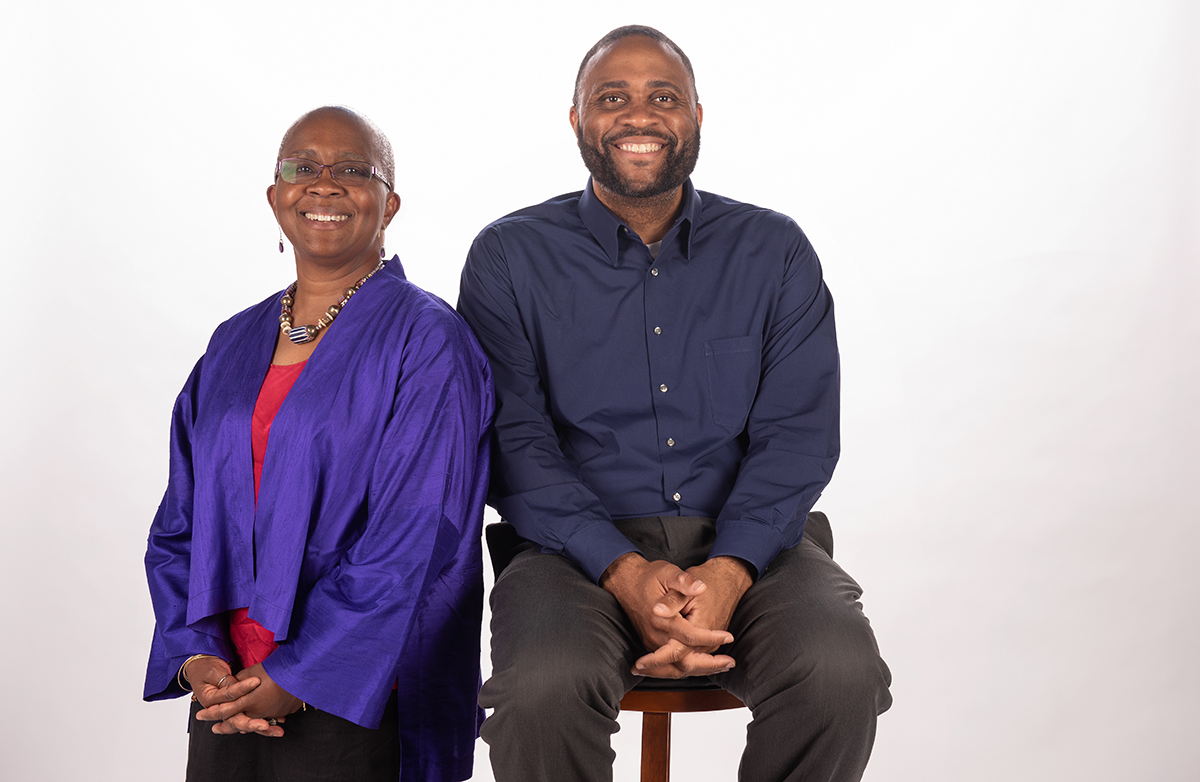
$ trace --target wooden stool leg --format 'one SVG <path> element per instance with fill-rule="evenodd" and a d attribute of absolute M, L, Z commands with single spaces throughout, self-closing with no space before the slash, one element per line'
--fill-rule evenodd
<path fill-rule="evenodd" d="M 671 713 L 644 712 L 642 720 L 641 782 L 669 782 L 670 736 Z"/>

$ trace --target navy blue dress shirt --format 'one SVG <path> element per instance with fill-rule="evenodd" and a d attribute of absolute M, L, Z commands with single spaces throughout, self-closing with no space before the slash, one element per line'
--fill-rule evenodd
<path fill-rule="evenodd" d="M 589 187 L 514 213 L 487 226 L 474 241 L 463 272 L 458 307 L 491 360 L 497 396 L 490 502 L 524 537 L 572 559 L 595 581 L 618 556 L 638 549 L 613 526 L 612 519 L 665 515 L 716 517 L 717 532 L 710 556 L 731 555 L 745 560 L 761 574 L 779 552 L 800 542 L 807 513 L 831 477 L 839 452 L 839 364 L 832 301 L 815 252 L 799 227 L 785 215 L 685 187 L 682 210 L 654 258 L 646 245 L 596 198 Z"/>

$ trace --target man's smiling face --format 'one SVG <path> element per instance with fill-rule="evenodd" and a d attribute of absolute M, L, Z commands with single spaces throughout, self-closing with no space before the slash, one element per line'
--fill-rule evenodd
<path fill-rule="evenodd" d="M 668 46 L 647 37 L 632 36 L 616 41 L 596 54 L 585 70 L 570 117 L 585 164 L 599 187 L 626 198 L 649 198 L 670 192 L 681 186 L 695 168 L 699 150 L 702 107 L 696 102 L 694 85 L 680 57 Z"/>

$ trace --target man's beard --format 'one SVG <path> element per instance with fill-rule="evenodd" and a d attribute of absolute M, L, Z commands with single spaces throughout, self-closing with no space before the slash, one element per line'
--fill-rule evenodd
<path fill-rule="evenodd" d="M 577 127 L 578 146 L 585 165 L 596 182 L 606 189 L 620 196 L 630 198 L 649 198 L 673 191 L 684 183 L 692 173 L 697 163 L 700 144 L 700 132 L 698 126 L 691 140 L 675 141 L 663 135 L 631 129 L 602 139 L 599 149 L 584 142 L 582 122 Z M 634 182 L 620 175 L 614 159 L 611 145 L 620 139 L 633 136 L 641 138 L 651 137 L 662 141 L 667 154 L 666 159 L 657 177 L 646 183 Z"/>

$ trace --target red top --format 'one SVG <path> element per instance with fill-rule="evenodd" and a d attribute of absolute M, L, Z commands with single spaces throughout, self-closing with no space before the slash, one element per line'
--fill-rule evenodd
<path fill-rule="evenodd" d="M 252 451 L 255 498 L 258 492 L 271 425 L 285 398 L 304 367 L 305 362 L 286 365 L 271 364 L 259 393 L 252 419 Z M 273 634 L 248 616 L 248 609 L 244 607 L 230 611 L 230 637 L 245 669 L 265 660 L 277 647 Z"/>

